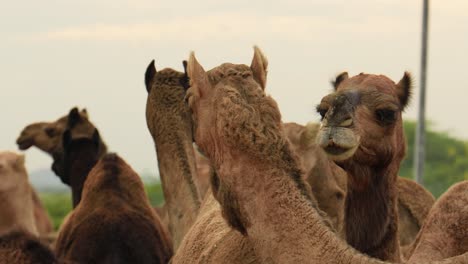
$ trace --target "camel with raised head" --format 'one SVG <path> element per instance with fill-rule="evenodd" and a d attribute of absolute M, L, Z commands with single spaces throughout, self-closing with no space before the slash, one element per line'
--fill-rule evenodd
<path fill-rule="evenodd" d="M 54 160 L 52 165 L 52 169 L 56 175 L 62 178 L 64 172 L 62 167 L 63 161 L 62 136 L 68 122 L 68 114 L 52 122 L 37 122 L 26 126 L 21 132 L 16 142 L 18 146 L 21 150 L 26 150 L 31 147 L 34 146 L 49 154 Z M 76 129 L 77 133 L 89 134 L 89 129 L 93 130 L 94 126 L 89 119 L 89 117 L 86 109 L 79 110 L 75 107 L 69 110 L 79 112 L 80 122 L 76 124 Z M 106 145 L 103 141 L 98 152 L 100 157 L 106 153 L 107 153 L 107 149 Z"/>
<path fill-rule="evenodd" d="M 123 160 L 115 154 L 106 154 L 98 162 L 90 172 L 84 185 L 81 201 L 68 218 L 61 229 L 56 244 L 56 253 L 58 258 L 78 263 L 168 263 L 173 253 L 171 244 L 159 218 L 151 207 L 148 199 L 145 193 L 142 181 L 135 171 Z"/>
<path fill-rule="evenodd" d="M 186 74 L 167 68 L 156 72 L 153 60 L 147 68 L 145 75 L 145 83 L 148 94 L 146 109 L 146 121 L 155 145 L 160 176 L 165 199 L 164 209 L 167 211 L 168 227 L 176 251 L 185 234 L 195 220 L 200 206 L 200 197 L 196 181 L 196 171 L 192 135 L 192 125 L 188 108 L 184 103 L 183 99 L 185 92 L 184 85 L 188 85 Z"/>
<path fill-rule="evenodd" d="M 247 237 L 260 263 L 383 263 L 356 251 L 339 238 L 324 222 L 310 196 L 296 155 L 292 152 L 289 144 L 281 130 L 281 117 L 275 101 L 264 93 L 266 74 L 266 59 L 256 47 L 252 68 L 245 65 L 223 64 L 207 73 L 192 54 L 189 59 L 188 70 L 191 86 L 187 93 L 187 99 L 192 112 L 195 125 L 195 142 L 210 160 L 216 173 L 212 183 L 214 195 L 221 205 L 224 217 L 231 226 Z M 438 263 L 465 263 L 468 259 L 467 253 Z M 178 258 L 178 251 L 172 263 L 188 263 L 191 254 Z M 190 250 L 204 245 L 185 245 L 185 238 L 179 250 L 185 249 Z M 202 227 L 195 223 L 192 229 L 197 228 L 200 234 Z M 467 213 L 468 208 L 462 207 L 460 214 Z M 214 263 L 209 260 L 204 263 Z"/>
<path fill-rule="evenodd" d="M 29 182 L 27 173 L 24 162 L 24 155 L 19 154 L 9 151 L 2 151 L 0 154 L 0 224 L 0 235 L 3 235 L 12 231 L 19 230 L 25 231 L 36 236 L 39 235 L 35 221 L 32 188 Z"/>

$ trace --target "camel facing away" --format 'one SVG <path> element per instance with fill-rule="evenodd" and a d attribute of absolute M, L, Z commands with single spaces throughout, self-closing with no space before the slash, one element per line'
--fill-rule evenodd
<path fill-rule="evenodd" d="M 1 151 L 0 154 L 0 236 L 16 230 L 22 230 L 36 236 L 39 234 L 36 226 L 34 214 L 33 191 L 28 179 L 28 177 L 24 162 L 24 155 L 19 154 L 9 151 Z"/>
<path fill-rule="evenodd" d="M 40 243 L 37 238 L 26 232 L 18 231 L 14 231 L 0 236 L 0 264 L 53 264 L 58 263 L 53 253 L 48 247 Z M 60 263 L 65 264 L 65 261 Z"/>
<path fill-rule="evenodd" d="M 98 162 L 90 172 L 84 186 L 81 200 L 78 206 L 74 209 L 61 229 L 56 244 L 56 254 L 59 259 L 81 263 L 168 263 L 173 253 L 172 246 L 162 225 L 159 218 L 153 210 L 145 193 L 141 179 L 133 169 L 123 160 L 115 154 L 106 154 Z"/>
<path fill-rule="evenodd" d="M 184 85 L 188 82 L 185 74 L 167 68 L 156 72 L 153 60 L 147 68 L 145 75 L 145 83 L 148 94 L 146 109 L 146 121 L 155 145 L 159 170 L 165 201 L 169 229 L 173 242 L 176 251 L 185 234 L 195 220 L 200 206 L 200 198 L 196 181 L 196 169 L 192 139 L 192 125 L 189 110 L 182 99 L 185 93 Z"/>
<path fill-rule="evenodd" d="M 33 146 L 34 146 L 47 153 L 55 160 L 51 168 L 57 176 L 61 177 L 63 174 L 63 168 L 59 166 L 63 163 L 62 136 L 68 122 L 68 114 L 52 122 L 37 122 L 26 126 L 21 132 L 16 142 L 20 150 L 26 150 Z M 89 123 L 94 129 L 94 125 L 89 121 L 89 117 L 86 109 L 79 110 L 75 107 L 69 111 L 76 109 L 75 111 L 79 112 L 81 122 L 75 125 L 79 128 L 75 129 L 85 134 L 89 134 Z M 104 155 L 107 151 L 107 148 L 104 142 L 100 146 L 100 156 Z"/>
<path fill-rule="evenodd" d="M 308 195 L 305 182 L 297 160 L 281 130 L 281 117 L 275 101 L 264 93 L 266 77 L 266 60 L 258 48 L 255 48 L 254 62 L 251 67 L 226 63 L 211 70 L 208 74 L 191 53 L 189 60 L 188 70 L 191 86 L 187 92 L 187 99 L 192 112 L 195 125 L 195 142 L 210 160 L 216 173 L 212 187 L 215 197 L 221 205 L 224 219 L 248 238 L 260 263 L 383 263 L 357 252 L 340 239 L 336 235 L 325 223 Z M 466 254 L 437 263 L 466 263 L 468 258 Z M 174 258 L 173 263 L 187 263 L 189 256 L 185 258 Z M 185 249 L 185 239 L 179 250 Z"/>

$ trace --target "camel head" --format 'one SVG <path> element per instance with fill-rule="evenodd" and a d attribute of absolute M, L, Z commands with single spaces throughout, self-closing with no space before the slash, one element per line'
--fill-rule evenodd
<path fill-rule="evenodd" d="M 406 151 L 402 126 L 402 113 L 409 101 L 411 90 L 411 78 L 409 73 L 405 72 L 403 78 L 397 83 L 382 75 L 360 74 L 351 78 L 345 73 L 340 74 L 333 83 L 335 88 L 334 92 L 324 97 L 317 108 L 322 118 L 321 127 L 316 138 L 318 145 L 324 149 L 328 156 L 341 166 L 351 162 L 368 166 L 385 166 L 394 160 L 401 161 Z"/>
<path fill-rule="evenodd" d="M 0 151 L 0 192 L 4 193 L 14 189 L 19 186 L 23 184 L 28 184 L 28 179 L 26 169 L 24 163 L 24 155 L 9 151 Z"/>
<path fill-rule="evenodd" d="M 230 148 L 254 155 L 261 155 L 268 159 L 270 151 L 284 146 L 284 138 L 279 135 L 281 128 L 281 117 L 276 102 L 270 97 L 265 95 L 267 68 L 267 61 L 259 48 L 255 47 L 253 59 L 251 65 L 225 63 L 207 72 L 203 69 L 192 52 L 188 62 L 188 74 L 190 81 L 190 87 L 187 92 L 186 99 L 191 110 L 195 129 L 195 140 L 202 151 L 206 153 L 212 161 L 217 159 L 214 157 L 210 157 L 208 153 L 214 153 L 216 145 L 218 150 L 225 144 L 230 144 Z"/>
<path fill-rule="evenodd" d="M 64 116 L 53 122 L 39 122 L 31 124 L 25 127 L 20 134 L 16 141 L 17 144 L 20 150 L 26 150 L 32 146 L 35 146 L 40 149 L 47 153 L 52 154 L 60 145 L 61 136 L 66 127 L 67 121 L 67 116 Z M 86 109 L 82 109 L 79 113 L 83 118 L 88 118 L 88 115 Z"/>
<path fill-rule="evenodd" d="M 77 108 L 72 108 L 66 118 L 67 122 L 64 131 L 60 133 L 61 138 L 59 141 L 61 145 L 58 149 L 60 150 L 53 153 L 53 160 L 52 169 L 61 179 L 65 184 L 70 184 L 69 179 L 66 179 L 66 175 L 69 175 L 65 171 L 68 162 L 75 159 L 69 155 L 72 151 L 83 145 L 91 145 L 88 147 L 96 148 L 96 155 L 99 156 L 100 147 L 104 145 L 101 139 L 97 128 L 89 121 L 87 116 L 81 115 Z"/>

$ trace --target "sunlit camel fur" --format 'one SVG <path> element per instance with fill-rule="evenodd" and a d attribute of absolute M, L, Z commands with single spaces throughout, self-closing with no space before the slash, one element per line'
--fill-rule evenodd
<path fill-rule="evenodd" d="M 398 234 L 398 209 L 397 204 L 398 196 L 397 181 L 400 164 L 405 155 L 406 147 L 403 131 L 401 113 L 407 105 L 411 90 L 411 76 L 406 72 L 398 84 L 383 75 L 360 74 L 351 78 L 345 72 L 336 77 L 334 92 L 324 97 L 317 109 L 322 117 L 322 125 L 317 137 L 317 142 L 334 161 L 345 170 L 348 176 L 348 186 L 345 210 L 345 232 L 347 242 L 358 250 L 369 255 L 383 260 L 400 261 L 400 250 Z"/>
<path fill-rule="evenodd" d="M 61 230 L 56 245 L 56 253 L 58 258 L 79 263 L 167 263 L 172 255 L 172 247 L 166 233 L 163 228 L 159 218 L 151 207 L 140 178 L 133 169 L 115 154 L 106 154 L 94 167 L 89 174 L 84 186 L 81 201 L 71 214 Z"/>
<path fill-rule="evenodd" d="M 147 68 L 145 75 L 145 83 L 148 94 L 146 109 L 146 121 L 155 145 L 159 170 L 165 201 L 165 208 L 167 212 L 169 227 L 175 250 L 177 249 L 185 234 L 195 220 L 200 206 L 200 200 L 196 180 L 196 168 L 192 143 L 192 125 L 188 108 L 182 99 L 185 93 L 184 83 L 188 85 L 187 76 L 183 73 L 167 68 L 156 72 L 153 60 Z"/>
<path fill-rule="evenodd" d="M 27 232 L 36 236 L 39 234 L 36 226 L 34 214 L 34 205 L 32 197 L 32 188 L 29 182 L 27 173 L 24 162 L 24 155 L 9 151 L 0 151 L 0 236 L 16 230 L 22 230 Z"/>
<path fill-rule="evenodd" d="M 264 94 L 266 76 L 264 71 L 258 72 L 258 68 L 242 65 L 224 64 L 212 70 L 213 75 L 207 74 L 192 54 L 189 59 L 188 72 L 191 82 L 191 86 L 187 93 L 188 103 L 192 111 L 196 125 L 195 140 L 200 148 L 209 158 L 218 176 L 213 180 L 213 190 L 217 192 L 215 196 L 222 206 L 223 214 L 228 222 L 246 235 L 254 249 L 259 262 L 264 263 L 382 263 L 357 252 L 336 236 L 326 225 L 304 190 L 305 183 L 296 158 L 292 154 L 281 130 L 281 117 L 276 104 L 272 98 Z M 463 255 L 444 263 L 461 263 L 468 260 L 468 255 Z M 260 51 L 256 48 L 254 57 L 261 58 L 256 63 L 261 65 L 265 60 Z M 184 259 L 174 259 L 173 263 L 184 263 Z M 198 227 L 196 222 L 193 228 Z M 183 249 L 184 243 L 179 248 Z"/>
<path fill-rule="evenodd" d="M 15 231 L 0 236 L 0 264 L 53 264 L 58 263 L 54 255 L 48 247 L 40 243 L 33 235 L 20 231 Z M 65 264 L 65 262 L 61 262 L 59 263 Z"/>
<path fill-rule="evenodd" d="M 63 163 L 62 135 L 66 127 L 68 120 L 66 115 L 52 122 L 39 122 L 28 125 L 22 131 L 16 142 L 18 146 L 21 150 L 25 150 L 32 146 L 34 146 L 49 154 L 54 160 L 52 167 L 52 169 L 57 176 L 62 177 L 64 172 L 62 167 Z M 95 126 L 90 121 L 86 109 L 79 111 L 76 107 L 69 111 L 73 110 L 79 112 L 80 122 L 76 124 L 76 133 L 82 133 L 86 135 L 91 131 L 93 131 Z M 103 141 L 98 152 L 100 157 L 106 153 L 107 153 L 107 146 Z"/>

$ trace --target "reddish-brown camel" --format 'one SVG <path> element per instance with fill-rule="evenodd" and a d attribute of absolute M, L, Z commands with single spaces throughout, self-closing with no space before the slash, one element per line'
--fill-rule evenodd
<path fill-rule="evenodd" d="M 242 65 L 224 64 L 206 73 L 192 54 L 189 59 L 188 70 L 191 86 L 187 93 L 188 101 L 196 125 L 195 138 L 198 145 L 209 158 L 216 172 L 212 187 L 222 207 L 224 218 L 234 227 L 248 237 L 258 259 L 263 263 L 382 263 L 358 253 L 337 237 L 326 225 L 309 197 L 297 159 L 292 152 L 281 130 L 281 119 L 276 103 L 263 93 L 266 77 L 266 62 L 260 51 L 256 49 L 253 67 Z M 463 255 L 440 263 L 461 263 L 468 261 L 468 255 Z M 174 258 L 173 263 L 186 263 L 188 255 L 183 259 Z M 199 227 L 196 222 L 193 228 Z M 185 249 L 183 243 L 180 250 Z"/>
<path fill-rule="evenodd" d="M 177 249 L 185 234 L 195 220 L 200 204 L 200 198 L 196 181 L 196 168 L 192 143 L 192 125 L 188 108 L 182 99 L 185 93 L 184 84 L 189 84 L 186 75 L 168 68 L 156 72 L 153 60 L 147 68 L 145 75 L 145 83 L 148 94 L 146 109 L 146 119 L 148 128 L 154 140 L 160 176 L 165 199 L 164 207 L 167 212 L 168 223 L 175 250 Z"/>
<path fill-rule="evenodd" d="M 38 241 L 37 238 L 26 232 L 19 231 L 16 231 L 0 236 L 0 264 L 52 264 L 59 263 L 49 248 Z M 59 262 L 64 264 L 67 262 Z"/>
<path fill-rule="evenodd" d="M 172 246 L 162 225 L 159 218 L 151 207 L 140 178 L 128 164 L 115 154 L 106 154 L 93 168 L 89 174 L 84 186 L 81 201 L 73 211 L 60 231 L 56 246 L 56 253 L 58 258 L 79 263 L 168 263 L 172 255 Z"/>

